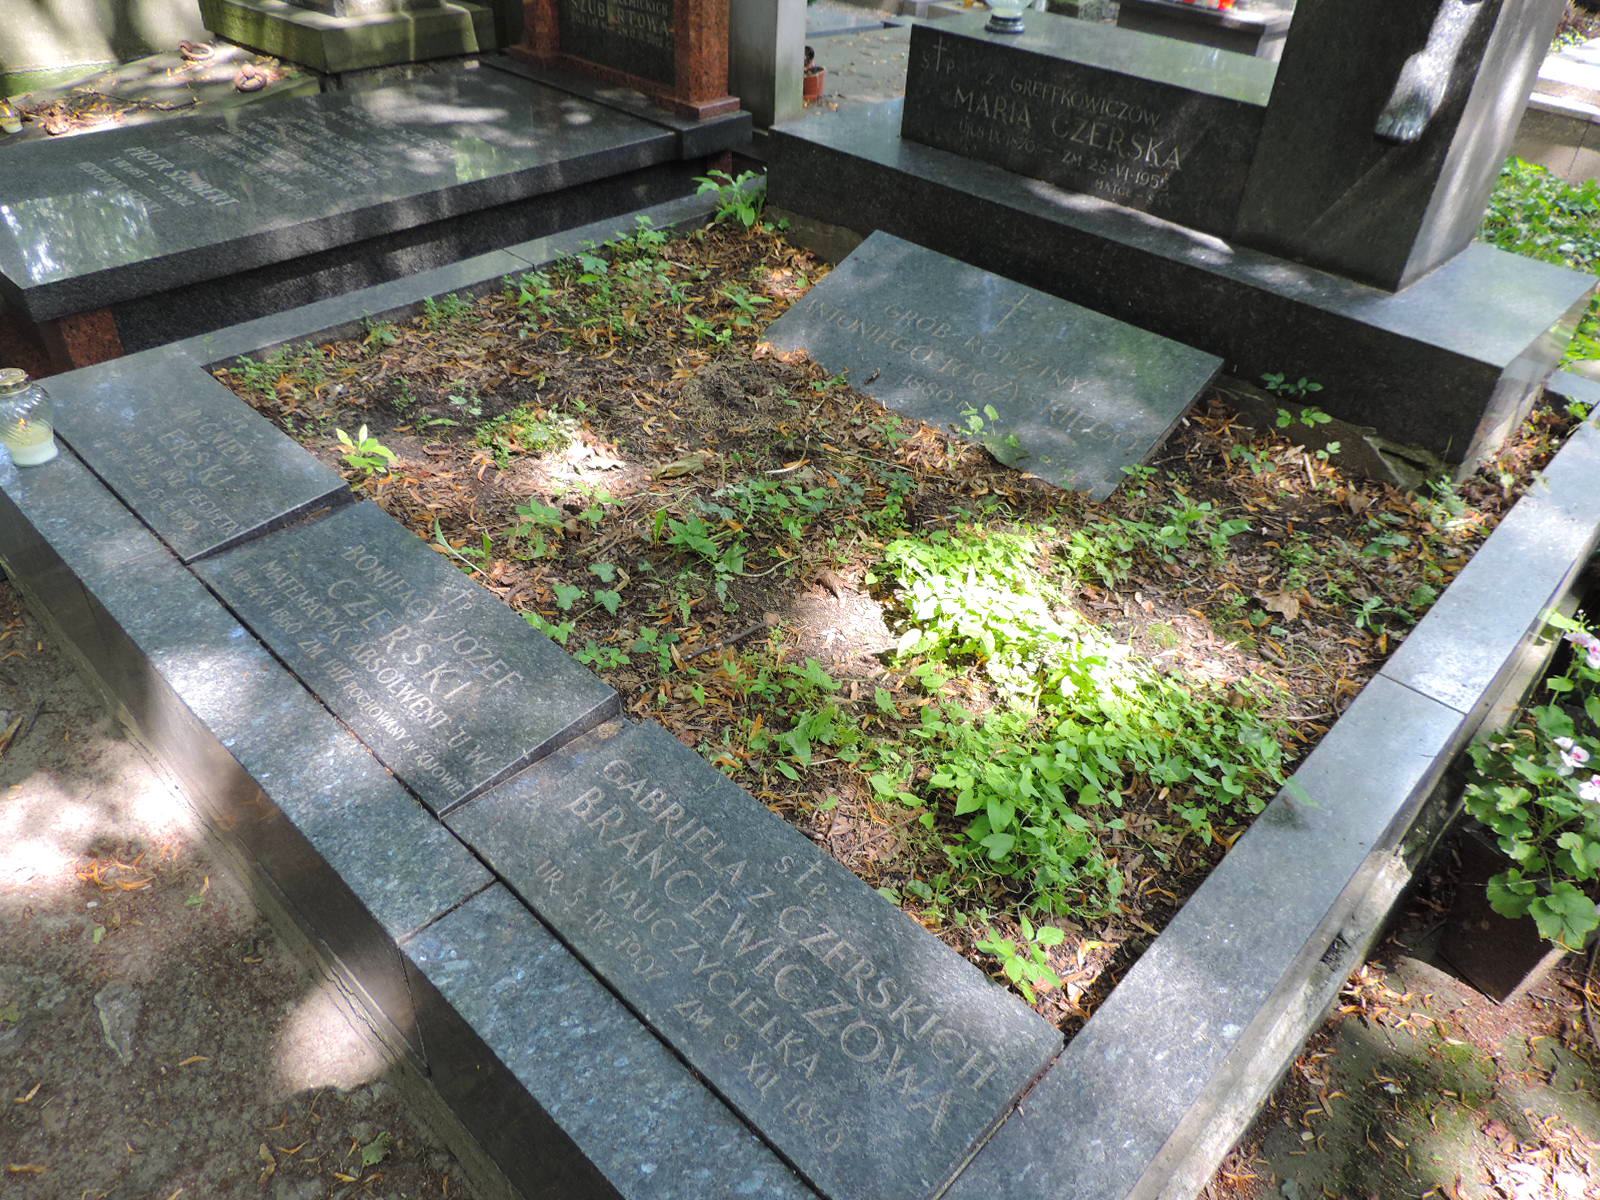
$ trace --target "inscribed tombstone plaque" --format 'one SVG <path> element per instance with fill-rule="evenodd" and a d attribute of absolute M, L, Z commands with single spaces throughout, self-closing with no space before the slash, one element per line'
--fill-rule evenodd
<path fill-rule="evenodd" d="M 655 726 L 628 726 L 613 735 L 583 739 L 451 814 L 446 822 L 637 1012 L 828 1200 L 932 1200 L 1058 1050 L 1060 1034 L 669 734 Z"/>
<path fill-rule="evenodd" d="M 442 812 L 610 716 L 618 704 L 614 692 L 372 504 L 357 504 L 310 524 L 273 533 L 199 563 L 194 569 L 247 625 L 435 812 Z"/>
<path fill-rule="evenodd" d="M 902 131 L 905 138 L 1213 232 L 1225 232 L 1234 221 L 1273 79 L 1270 63 L 1048 14 L 1030 14 L 1027 33 L 1008 37 L 984 33 L 982 16 L 956 18 L 913 29 Z"/>
<path fill-rule="evenodd" d="M 257 106 L 235 114 L 108 131 L 92 137 L 26 144 L 7 151 L 7 169 L 0 172 L 0 299 L 36 322 L 239 272 L 671 160 L 676 156 L 676 137 L 665 128 L 503 72 L 478 70 L 443 73 L 371 91 L 331 93 Z"/>
<path fill-rule="evenodd" d="M 146 360 L 131 372 L 114 365 L 98 373 L 70 375 L 50 385 L 59 403 L 57 430 L 107 486 L 119 495 L 183 561 L 189 562 L 290 520 L 311 509 L 345 502 L 351 495 L 344 481 L 213 379 L 194 370 L 187 360 L 175 355 L 163 362 Z"/>
<path fill-rule="evenodd" d="M 738 110 L 739 100 L 729 95 L 729 0 L 524 0 L 524 39 L 508 53 L 541 65 L 569 65 L 596 77 L 638 89 L 677 113 L 700 119 Z"/>
<path fill-rule="evenodd" d="M 1124 476 L 1124 467 L 1145 461 L 1222 367 L 1219 359 L 881 232 L 875 233 L 766 332 L 766 340 L 780 350 L 804 350 L 830 371 L 848 370 L 854 387 L 917 419 L 977 436 L 997 459 L 1065 488 L 1084 490 L 1097 500 L 1109 496 Z"/>

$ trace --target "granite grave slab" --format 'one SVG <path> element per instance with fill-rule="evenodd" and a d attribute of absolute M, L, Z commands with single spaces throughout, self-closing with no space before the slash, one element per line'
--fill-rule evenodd
<path fill-rule="evenodd" d="M 1270 63 L 1210 48 L 1047 13 L 1029 13 L 1027 31 L 1020 36 L 986 33 L 982 14 L 917 26 L 912 34 L 902 132 L 905 138 L 1211 232 L 1227 233 L 1235 218 L 1273 84 Z"/>
<path fill-rule="evenodd" d="M 853 385 L 900 412 L 977 438 L 1002 462 L 1103 500 L 1122 482 L 1125 467 L 1144 462 L 1218 373 L 1222 360 L 879 231 L 872 235 L 767 331 L 766 339 L 779 350 L 804 350 L 831 372 L 849 370 Z"/>
<path fill-rule="evenodd" d="M 665 731 L 650 724 L 587 737 L 447 816 L 447 823 L 637 1012 L 829 1200 L 932 1200 L 1058 1051 L 1061 1035 Z"/>
<path fill-rule="evenodd" d="M 403 943 L 411 964 L 425 1042 L 434 1053 L 433 1084 L 513 1178 L 537 1182 L 526 1194 L 552 1200 L 604 1197 L 626 1200 L 816 1200 L 791 1170 L 505 888 L 496 885 Z"/>
<path fill-rule="evenodd" d="M 359 503 L 308 524 L 282 530 L 202 561 L 194 568 L 238 615 L 435 813 L 442 813 L 615 713 L 616 694 L 375 506 Z"/>
<path fill-rule="evenodd" d="M 203 23 L 218 38 L 331 75 L 494 51 L 500 43 L 495 5 L 448 0 L 198 0 Z"/>
<path fill-rule="evenodd" d="M 675 0 L 557 0 L 560 42 L 564 53 L 669 86 L 676 82 Z"/>
<path fill-rule="evenodd" d="M 677 140 L 669 129 L 500 71 L 450 71 L 371 91 L 328 93 L 226 114 L 18 147 L 9 153 L 0 186 L 0 299 L 36 322 L 239 272 L 661 163 L 675 157 Z"/>
<path fill-rule="evenodd" d="M 51 381 L 50 389 L 58 404 L 57 430 L 107 485 L 186 563 L 283 524 L 312 509 L 343 504 L 351 495 L 343 480 L 209 376 L 195 371 L 183 356 L 164 353 L 128 367 L 113 363 L 102 371 L 74 373 Z"/>

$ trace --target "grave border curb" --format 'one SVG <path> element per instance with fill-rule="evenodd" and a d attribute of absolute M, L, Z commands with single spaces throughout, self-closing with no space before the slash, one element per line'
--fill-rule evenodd
<path fill-rule="evenodd" d="M 1463 596 L 1462 581 L 1485 576 L 1495 564 L 1490 546 L 1505 550 L 1522 524 L 1560 515 L 1573 527 L 1532 579 L 1534 598 L 1505 615 L 1470 699 L 1421 686 L 1391 659 L 1322 739 L 1334 758 L 1352 713 L 1377 710 L 1385 692 L 1436 711 L 1440 722 L 1429 761 L 1412 765 L 1410 786 L 1387 799 L 1388 809 L 1342 884 L 1324 899 L 1325 912 L 1280 970 L 1271 991 L 1256 1002 L 1250 1020 L 1208 1056 L 1204 1074 L 1173 1120 L 1153 1132 L 1143 1097 L 1127 1096 L 1098 1112 L 1100 1132 L 1049 1122 L 1051 1079 L 1070 1080 L 1090 1056 L 1126 1074 L 1120 1046 L 1102 1047 L 1103 1016 L 1128 1002 L 1129 982 L 1165 970 L 1161 952 L 1194 935 L 1190 928 L 1220 896 L 1232 850 L 1030 1093 L 948 1189 L 950 1200 L 991 1191 L 994 1171 L 1008 1189 L 1032 1160 L 1078 1158 L 1084 1174 L 1050 1173 L 1053 1194 L 1094 1199 L 1191 1196 L 1206 1182 L 1337 996 L 1339 988 L 1376 938 L 1415 870 L 1453 815 L 1449 771 L 1466 741 L 1534 681 L 1555 644 L 1541 637 L 1544 615 L 1567 599 L 1600 538 L 1600 427 L 1592 418 L 1579 427 L 1527 495 L 1520 499 L 1404 643 L 1426 646 L 1428 639 L 1482 641 L 1445 602 Z M 124 367 L 136 369 L 143 355 L 160 356 L 197 370 L 299 341 L 334 339 L 359 330 L 364 321 L 404 316 L 434 297 L 453 292 L 482 295 L 505 277 L 538 268 L 593 241 L 630 231 L 633 214 L 627 214 L 120 359 Z M 715 200 L 696 196 L 643 209 L 663 229 L 696 228 L 715 210 Z M 1296 820 L 1290 784 L 1241 838 L 1241 844 L 1261 827 Z M 1554 393 L 1593 402 L 1600 388 L 1574 376 L 1557 375 L 1548 386 Z M 1355 775 L 1372 767 L 1358 755 L 1344 754 L 1332 772 Z M 1209 955 L 1238 948 L 1206 937 L 1196 944 Z M 1144 1145 L 1130 1144 L 1121 1126 L 1145 1131 Z M 1506 597 L 1490 587 L 1489 598 L 1502 605 Z M 1018 1160 L 1017 1149 L 1042 1151 Z"/>

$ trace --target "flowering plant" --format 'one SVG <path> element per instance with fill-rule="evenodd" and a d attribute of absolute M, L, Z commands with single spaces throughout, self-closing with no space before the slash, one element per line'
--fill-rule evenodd
<path fill-rule="evenodd" d="M 1512 865 L 1489 880 L 1487 897 L 1495 912 L 1509 918 L 1533 917 L 1543 938 L 1576 951 L 1600 924 L 1600 912 L 1591 894 L 1600 875 L 1600 639 L 1580 622 L 1551 618 L 1573 648 L 1567 670 L 1545 680 L 1552 702 L 1531 707 L 1512 730 L 1480 738 L 1470 750 L 1474 771 L 1465 793 L 1466 810 L 1492 833 Z"/>

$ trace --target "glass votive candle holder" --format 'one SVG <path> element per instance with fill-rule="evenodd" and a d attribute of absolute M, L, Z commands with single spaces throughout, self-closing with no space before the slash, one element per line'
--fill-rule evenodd
<path fill-rule="evenodd" d="M 4 446 L 14 464 L 19 467 L 37 466 L 49 462 L 57 456 L 52 404 L 44 388 L 30 381 L 26 372 L 14 368 L 0 369 L 0 446 Z"/>
<path fill-rule="evenodd" d="M 1023 12 L 1027 6 L 1024 0 L 989 0 L 990 17 L 985 27 L 987 31 L 996 33 L 1017 34 L 1024 32 Z"/>

